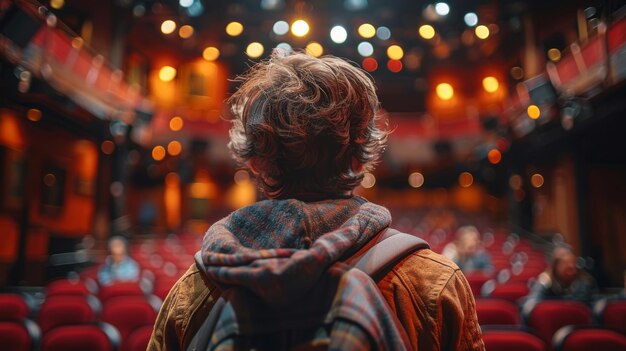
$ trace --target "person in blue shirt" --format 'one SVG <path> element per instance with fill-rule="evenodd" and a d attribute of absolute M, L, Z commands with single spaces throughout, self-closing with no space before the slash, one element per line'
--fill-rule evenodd
<path fill-rule="evenodd" d="M 454 261 L 461 269 L 464 273 L 481 272 L 487 274 L 491 274 L 494 269 L 489 253 L 482 248 L 480 234 L 477 228 L 473 226 L 462 226 L 457 231 L 455 241 L 450 243 L 444 247 L 443 254 Z"/>
<path fill-rule="evenodd" d="M 140 271 L 137 262 L 130 257 L 128 253 L 128 242 L 124 237 L 118 236 L 114 236 L 109 241 L 108 245 L 110 254 L 105 260 L 105 262 L 98 272 L 98 279 L 101 285 L 109 285 L 115 282 L 124 281 L 138 281 Z"/>

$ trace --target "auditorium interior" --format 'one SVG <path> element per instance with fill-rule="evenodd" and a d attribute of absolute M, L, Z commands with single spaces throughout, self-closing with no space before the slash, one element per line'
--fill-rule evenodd
<path fill-rule="evenodd" d="M 416 1 L 394 0 L 120 0 L 98 1 L 62 0 L 0 0 L 0 344 L 16 350 L 60 350 L 83 343 L 92 350 L 145 350 L 160 306 L 170 289 L 193 262 L 208 226 L 235 210 L 264 199 L 251 172 L 234 161 L 228 148 L 231 111 L 226 100 L 238 87 L 237 77 L 260 60 L 297 51 L 313 56 L 334 55 L 364 69 L 375 80 L 382 114 L 392 130 L 381 163 L 364 177 L 354 193 L 391 210 L 394 228 L 424 238 L 433 250 L 444 255 L 468 237 L 458 234 L 473 231 L 474 249 L 488 256 L 488 269 L 463 269 L 476 300 L 476 308 L 487 350 L 515 350 L 514 344 L 526 350 L 584 350 L 587 345 L 626 341 L 626 4 L 620 0 L 468 0 Z M 594 283 L 584 298 L 560 299 L 529 298 L 546 279 L 554 279 L 555 262 L 565 256 L 558 248 L 573 253 L 576 275 Z M 122 237 L 123 251 L 137 263 L 138 271 L 133 280 L 113 282 L 103 280 L 102 270 L 112 250 L 111 237 Z M 70 335 L 71 344 L 57 341 Z"/>

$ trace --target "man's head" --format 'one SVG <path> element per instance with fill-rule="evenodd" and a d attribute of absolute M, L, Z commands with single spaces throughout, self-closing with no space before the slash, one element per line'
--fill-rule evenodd
<path fill-rule="evenodd" d="M 378 160 L 384 148 L 387 136 L 386 125 L 381 128 L 377 115 L 379 104 L 372 79 L 360 69 L 341 59 L 329 56 L 317 58 L 301 53 L 286 56 L 273 55 L 270 59 L 257 64 L 239 79 L 242 83 L 238 90 L 229 100 L 234 118 L 231 130 L 229 147 L 238 161 L 247 166 L 256 174 L 265 193 L 269 198 L 330 197 L 348 194 L 361 182 L 364 171 L 372 169 Z"/>
<path fill-rule="evenodd" d="M 120 236 L 114 236 L 108 241 L 109 250 L 111 258 L 114 263 L 119 263 L 123 261 L 127 257 L 128 251 L 127 247 L 128 243 L 124 237 Z"/>
<path fill-rule="evenodd" d="M 459 254 L 464 257 L 468 257 L 474 255 L 478 250 L 480 246 L 480 234 L 477 228 L 473 226 L 463 226 L 457 230 L 457 242 Z"/>

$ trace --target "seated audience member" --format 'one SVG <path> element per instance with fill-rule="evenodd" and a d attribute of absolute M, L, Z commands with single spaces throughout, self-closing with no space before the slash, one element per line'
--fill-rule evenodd
<path fill-rule="evenodd" d="M 583 270 L 579 269 L 576 264 L 577 258 L 570 248 L 561 245 L 556 247 L 553 251 L 552 256 L 552 262 L 548 271 L 540 274 L 530 293 L 530 298 L 558 298 L 573 299 L 588 302 L 596 291 L 597 287 L 595 280 L 592 276 Z"/>
<path fill-rule="evenodd" d="M 108 285 L 118 281 L 136 281 L 139 277 L 139 267 L 136 261 L 131 258 L 128 254 L 128 244 L 126 238 L 119 236 L 114 236 L 109 241 L 108 246 L 110 254 L 106 259 L 104 265 L 99 269 L 98 278 L 101 285 Z"/>
<path fill-rule="evenodd" d="M 464 273 L 477 272 L 482 272 L 488 274 L 492 272 L 494 268 L 492 264 L 490 255 L 481 247 L 480 236 L 479 232 L 475 226 L 462 226 L 457 231 L 455 241 L 450 243 L 444 247 L 443 255 L 448 257 L 456 263 Z"/>

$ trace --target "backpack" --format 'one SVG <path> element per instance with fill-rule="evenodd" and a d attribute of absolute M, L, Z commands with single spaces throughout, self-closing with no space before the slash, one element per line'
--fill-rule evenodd
<path fill-rule="evenodd" d="M 214 350 L 222 351 L 233 350 L 291 350 L 295 351 L 314 350 L 411 350 L 404 330 L 384 299 L 375 282 L 404 257 L 417 250 L 429 247 L 428 243 L 418 237 L 388 228 L 379 233 L 357 252 L 347 259 L 333 264 L 312 290 L 290 305 L 277 307 L 268 306 L 256 295 L 242 287 L 228 287 L 224 289 L 202 324 L 196 332 L 188 346 L 187 351 Z M 205 271 L 199 252 L 195 256 L 196 264 L 201 272 Z"/>

